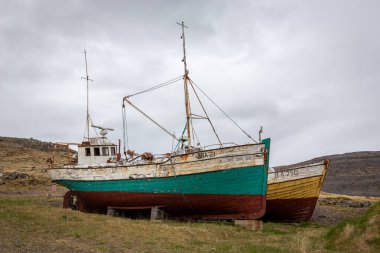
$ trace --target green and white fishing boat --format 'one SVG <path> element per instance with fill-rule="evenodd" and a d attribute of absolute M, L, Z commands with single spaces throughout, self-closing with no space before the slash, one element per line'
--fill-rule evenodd
<path fill-rule="evenodd" d="M 65 195 L 64 207 L 75 207 L 82 211 L 89 212 L 105 212 L 110 209 L 131 210 L 142 210 L 154 208 L 159 208 L 168 214 L 169 218 L 200 219 L 226 219 L 230 220 L 245 219 L 258 219 L 264 215 L 266 206 L 267 174 L 269 162 L 270 139 L 255 141 L 244 131 L 254 143 L 241 145 L 231 144 L 223 144 L 216 133 L 213 125 L 211 125 L 219 142 L 215 148 L 207 148 L 193 145 L 190 125 L 193 117 L 200 116 L 191 114 L 188 86 L 191 86 L 196 93 L 194 82 L 189 78 L 186 62 L 185 37 L 185 27 L 182 21 L 182 28 L 184 75 L 176 79 L 184 81 L 186 118 L 185 136 L 178 138 L 148 116 L 132 103 L 129 96 L 123 97 L 123 111 L 126 105 L 130 105 L 142 113 L 175 139 L 178 144 L 175 150 L 162 155 L 154 155 L 150 153 L 138 154 L 132 150 L 124 151 L 124 158 L 120 154 L 120 143 L 119 148 L 108 140 L 106 136 L 108 129 L 100 127 L 102 137 L 90 137 L 89 133 L 78 147 L 78 163 L 61 166 L 52 166 L 47 171 L 53 182 L 67 187 L 70 191 Z M 87 129 L 90 129 L 90 118 L 87 112 Z M 204 109 L 205 119 L 211 122 Z M 87 63 L 86 59 L 86 78 L 88 83 Z"/>

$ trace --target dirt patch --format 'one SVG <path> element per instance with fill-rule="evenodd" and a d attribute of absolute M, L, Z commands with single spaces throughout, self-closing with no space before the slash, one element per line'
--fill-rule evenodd
<path fill-rule="evenodd" d="M 351 198 L 348 196 L 344 197 L 323 197 L 319 198 L 313 215 L 310 221 L 323 225 L 330 225 L 337 224 L 345 220 L 354 218 L 359 216 L 367 212 L 370 207 L 375 203 L 376 199 L 372 200 L 367 200 L 360 198 L 358 199 L 354 197 Z"/>

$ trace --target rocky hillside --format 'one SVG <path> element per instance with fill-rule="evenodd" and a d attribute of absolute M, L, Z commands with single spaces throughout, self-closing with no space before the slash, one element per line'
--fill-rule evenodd
<path fill-rule="evenodd" d="M 47 174 L 45 170 L 48 166 L 47 159 L 53 156 L 54 145 L 53 143 L 43 142 L 32 138 L 28 139 L 22 138 L 0 137 L 0 177 L 2 181 L 9 180 L 31 178 L 46 181 L 48 178 Z M 62 164 L 66 163 L 68 154 L 67 148 L 63 146 L 58 146 L 55 153 L 55 160 L 57 164 Z M 74 152 L 70 149 L 70 155 Z"/>
<path fill-rule="evenodd" d="M 323 186 L 322 191 L 326 192 L 351 195 L 366 196 L 380 196 L 380 151 L 371 151 L 366 152 L 357 152 L 334 155 L 326 156 L 317 158 L 293 165 L 288 165 L 293 166 L 308 164 L 321 161 L 325 159 L 329 159 L 331 163 Z M 286 168 L 287 166 L 282 166 L 274 168 L 277 169 Z"/>

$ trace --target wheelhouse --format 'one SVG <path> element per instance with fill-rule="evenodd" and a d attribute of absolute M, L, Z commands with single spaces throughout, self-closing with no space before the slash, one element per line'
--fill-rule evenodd
<path fill-rule="evenodd" d="M 85 164 L 89 165 L 94 164 L 98 164 L 111 163 L 116 162 L 117 158 L 117 146 L 104 138 L 90 138 L 89 141 L 84 141 L 78 145 L 78 164 Z"/>

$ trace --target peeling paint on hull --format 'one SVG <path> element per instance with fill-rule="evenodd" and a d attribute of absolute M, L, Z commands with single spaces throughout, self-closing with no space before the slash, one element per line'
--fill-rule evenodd
<path fill-rule="evenodd" d="M 56 182 L 72 190 L 74 195 L 79 199 L 81 211 L 89 211 L 96 209 L 101 209 L 105 210 L 109 207 L 143 209 L 156 206 L 160 206 L 172 217 L 185 217 L 193 219 L 258 219 L 264 214 L 265 210 L 266 176 L 266 166 L 249 167 L 237 168 L 226 170 L 161 178 L 119 180 L 97 181 L 77 181 L 61 180 Z"/>
<path fill-rule="evenodd" d="M 122 209 L 145 209 L 156 206 L 164 209 L 170 216 L 188 219 L 257 219 L 263 216 L 265 212 L 269 157 L 270 139 L 266 139 L 261 143 L 229 147 L 178 155 L 160 163 L 140 164 L 109 166 L 68 166 L 60 168 L 54 168 L 47 170 L 52 181 L 71 189 L 65 197 L 64 207 L 73 195 L 79 200 L 79 210 L 91 212 L 92 210 L 116 207 Z"/>
<path fill-rule="evenodd" d="M 201 194 L 170 194 L 138 193 L 116 192 L 74 192 L 82 202 L 83 211 L 94 209 L 105 209 L 109 207 L 124 209 L 146 209 L 154 206 L 158 206 L 169 214 L 169 218 L 204 219 L 257 219 L 263 216 L 265 211 L 265 196 L 261 195 L 253 195 Z"/>
<path fill-rule="evenodd" d="M 312 197 L 308 198 L 301 198 L 283 199 L 279 199 L 267 200 L 267 211 L 264 217 L 264 219 L 268 220 L 277 221 L 295 222 L 306 221 L 310 219 L 313 214 L 316 204 L 318 197 Z"/>
<path fill-rule="evenodd" d="M 282 171 L 272 172 L 268 174 L 267 208 L 264 218 L 267 220 L 293 222 L 306 221 L 310 219 L 314 212 L 321 188 L 329 165 L 329 161 L 324 161 L 324 162 L 303 166 L 291 168 Z"/>

